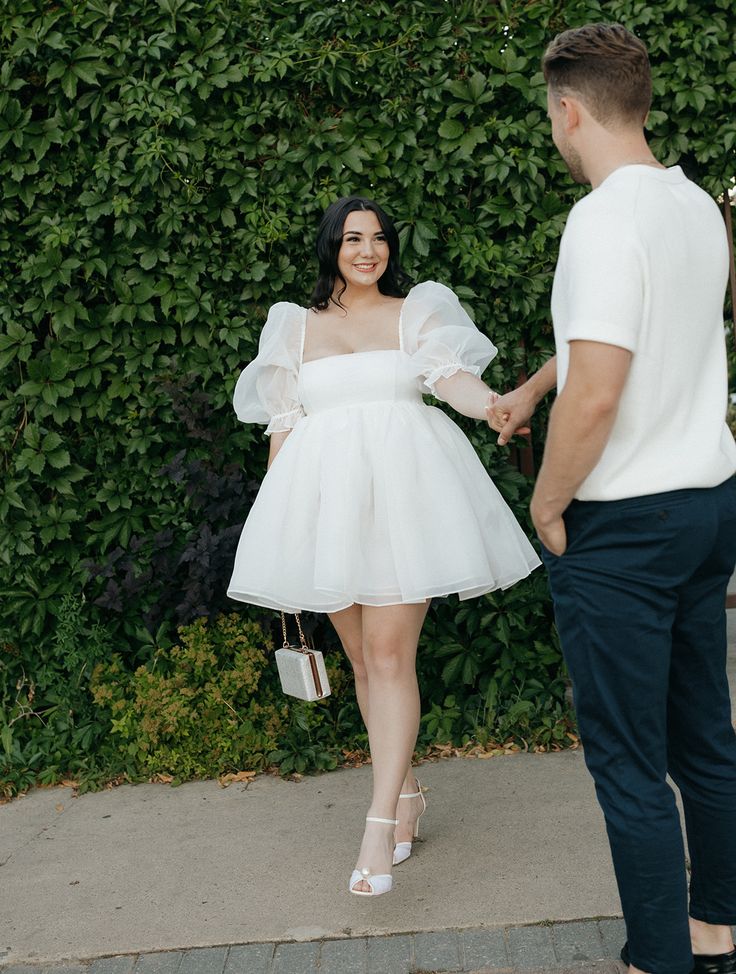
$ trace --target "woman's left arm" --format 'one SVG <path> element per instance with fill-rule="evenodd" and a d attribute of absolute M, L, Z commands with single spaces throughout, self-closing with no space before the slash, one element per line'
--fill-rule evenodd
<path fill-rule="evenodd" d="M 471 418 L 487 420 L 486 408 L 491 405 L 500 397 L 493 391 L 477 376 L 469 372 L 459 370 L 450 376 L 438 379 L 434 384 L 437 397 L 446 402 L 460 413 Z"/>

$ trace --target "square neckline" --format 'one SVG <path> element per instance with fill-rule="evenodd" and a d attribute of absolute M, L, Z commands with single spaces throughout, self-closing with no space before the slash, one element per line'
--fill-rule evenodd
<path fill-rule="evenodd" d="M 336 353 L 305 361 L 304 358 L 304 351 L 306 336 L 306 327 L 310 308 L 303 308 L 304 313 L 302 321 L 300 351 L 299 368 L 305 365 L 336 358 L 344 358 L 349 356 L 369 354 L 377 352 L 383 352 L 404 353 L 403 329 L 402 329 L 404 308 L 411 292 L 411 288 L 409 292 L 403 299 L 399 313 L 398 322 L 399 348 L 368 349 L 342 353 Z"/>

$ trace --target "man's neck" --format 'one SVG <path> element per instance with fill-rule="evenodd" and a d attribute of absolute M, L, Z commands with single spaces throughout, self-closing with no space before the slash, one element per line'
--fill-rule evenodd
<path fill-rule="evenodd" d="M 666 169 L 653 155 L 642 133 L 629 139 L 610 139 L 605 146 L 597 147 L 593 157 L 586 164 L 585 171 L 593 189 L 597 188 L 611 173 L 620 168 L 631 165 L 647 165 L 655 168 Z"/>

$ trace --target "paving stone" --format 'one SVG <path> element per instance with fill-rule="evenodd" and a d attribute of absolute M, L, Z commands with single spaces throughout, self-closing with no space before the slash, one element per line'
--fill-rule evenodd
<path fill-rule="evenodd" d="M 443 932 L 422 932 L 414 935 L 414 952 L 415 970 L 420 971 L 431 971 L 451 972 L 462 970 L 459 936 L 455 931 L 445 931 Z"/>
<path fill-rule="evenodd" d="M 367 966 L 367 941 L 364 937 L 349 940 L 327 941 L 322 943 L 318 967 L 321 974 L 366 974 Z"/>
<path fill-rule="evenodd" d="M 463 931 L 460 936 L 464 970 L 473 971 L 479 968 L 507 968 L 509 964 L 503 929 L 481 929 Z"/>
<path fill-rule="evenodd" d="M 413 969 L 413 961 L 412 938 L 406 935 L 393 935 L 395 936 L 369 938 L 367 944 L 367 974 L 409 974 Z"/>
<path fill-rule="evenodd" d="M 0 966 L 0 974 L 42 974 L 42 968 L 34 965 L 19 964 Z"/>
<path fill-rule="evenodd" d="M 268 974 L 274 952 L 274 944 L 268 943 L 236 946 L 230 948 L 224 970 L 224 974 Z"/>
<path fill-rule="evenodd" d="M 134 974 L 177 974 L 183 955 L 183 951 L 167 951 L 139 955 L 136 965 L 134 969 Z"/>
<path fill-rule="evenodd" d="M 605 951 L 600 931 L 595 921 L 577 922 L 554 924 L 551 930 L 551 935 L 558 961 L 562 963 L 568 963 L 580 961 L 591 961 L 607 959 L 610 955 Z"/>
<path fill-rule="evenodd" d="M 604 956 L 617 959 L 623 945 L 627 938 L 625 924 L 623 918 L 606 918 L 598 921 L 598 925 L 603 942 Z"/>
<path fill-rule="evenodd" d="M 508 969 L 509 974 L 621 974 L 623 966 L 609 960 L 596 962 L 584 962 L 571 967 L 548 967 L 521 968 Z M 485 974 L 484 970 L 473 974 Z"/>
<path fill-rule="evenodd" d="M 530 926 L 507 929 L 507 942 L 511 966 L 523 969 L 544 966 L 555 967 L 557 964 L 549 926 Z"/>
<path fill-rule="evenodd" d="M 38 970 L 45 974 L 87 974 L 89 969 L 87 965 L 80 962 L 71 962 L 73 963 L 56 964 L 49 966 L 38 967 Z"/>
<path fill-rule="evenodd" d="M 223 974 L 228 950 L 225 946 L 218 948 L 207 948 L 191 949 L 184 952 L 178 974 Z"/>
<path fill-rule="evenodd" d="M 135 965 L 136 957 L 133 955 L 121 955 L 96 959 L 89 967 L 88 974 L 131 974 Z"/>
<path fill-rule="evenodd" d="M 309 942 L 305 943 L 284 943 L 277 945 L 272 964 L 272 974 L 310 974 L 317 971 L 317 962 L 320 944 L 316 942 Z"/>

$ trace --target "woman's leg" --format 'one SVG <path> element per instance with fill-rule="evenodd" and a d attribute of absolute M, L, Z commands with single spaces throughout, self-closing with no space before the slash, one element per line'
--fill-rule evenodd
<path fill-rule="evenodd" d="M 363 606 L 355 604 L 345 609 L 329 615 L 354 672 L 356 695 L 360 712 L 367 730 L 369 726 L 370 700 L 367 671 L 363 651 Z M 398 801 L 394 817 L 400 819 L 395 831 L 395 842 L 411 841 L 413 837 L 414 823 L 422 808 L 421 799 L 415 798 Z M 419 789 L 410 762 L 400 791 L 405 794 L 413 794 Z"/>
<path fill-rule="evenodd" d="M 401 789 L 406 780 L 417 737 L 420 713 L 419 695 L 416 674 L 416 651 L 419 637 L 429 603 L 362 607 L 362 648 L 367 677 L 369 704 L 368 730 L 373 770 L 373 797 L 368 815 L 383 818 L 394 818 Z M 394 840 L 393 830 L 375 823 L 367 824 L 356 868 L 368 867 L 373 874 L 391 873 Z M 358 883 L 354 889 L 368 891 L 367 883 Z"/>
<path fill-rule="evenodd" d="M 363 721 L 367 730 L 369 725 L 369 700 L 368 681 L 363 654 L 362 614 L 363 606 L 354 603 L 351 607 L 328 615 L 339 637 L 346 655 L 353 669 L 357 701 Z"/>

